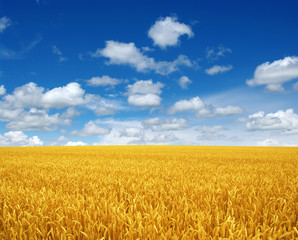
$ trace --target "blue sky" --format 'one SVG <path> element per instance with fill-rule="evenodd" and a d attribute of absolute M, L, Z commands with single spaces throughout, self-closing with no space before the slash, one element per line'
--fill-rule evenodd
<path fill-rule="evenodd" d="M 0 0 L 0 146 L 94 145 L 139 144 L 269 146 L 298 146 L 298 34 L 297 1 L 214 1 L 90 1 L 64 1 L 44 0 L 10 1 Z"/>

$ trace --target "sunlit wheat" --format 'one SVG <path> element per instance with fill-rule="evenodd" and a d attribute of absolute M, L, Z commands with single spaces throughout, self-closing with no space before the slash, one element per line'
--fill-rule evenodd
<path fill-rule="evenodd" d="M 298 237 L 297 222 L 298 203 L 297 198 L 298 174 L 298 148 L 201 147 L 171 146 L 114 146 L 112 147 L 50 147 L 28 148 L 0 148 L 0 239 L 225 239 L 294 239 Z"/>

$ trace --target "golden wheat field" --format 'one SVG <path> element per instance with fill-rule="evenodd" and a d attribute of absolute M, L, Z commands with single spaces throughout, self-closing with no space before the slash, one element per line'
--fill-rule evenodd
<path fill-rule="evenodd" d="M 213 239 L 298 239 L 297 223 L 298 203 L 297 199 L 298 173 L 298 148 L 217 147 L 165 146 L 109 146 L 105 147 L 52 147 L 0 148 L 0 239 Z"/>

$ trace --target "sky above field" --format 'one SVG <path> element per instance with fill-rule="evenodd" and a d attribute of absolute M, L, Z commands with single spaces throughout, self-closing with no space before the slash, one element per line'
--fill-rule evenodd
<path fill-rule="evenodd" d="M 298 146 L 298 0 L 275 1 L 224 1 L 218 0 L 202 1 L 198 0 L 172 1 L 116 1 L 0 0 L 0 146 L 95 145 L 157 144 L 190 145 Z"/>

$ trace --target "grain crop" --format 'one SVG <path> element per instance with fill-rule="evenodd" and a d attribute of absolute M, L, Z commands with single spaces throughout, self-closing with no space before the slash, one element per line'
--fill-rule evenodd
<path fill-rule="evenodd" d="M 164 146 L 86 146 L 84 147 L 20 147 L 0 148 L 0 239 L 147 239 L 282 239 L 298 239 L 297 225 L 298 203 L 297 189 L 298 183 L 298 148 L 232 147 Z"/>

